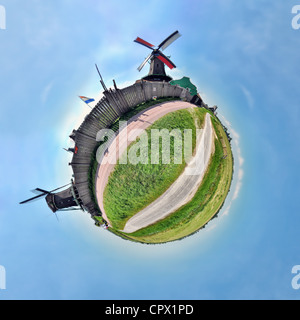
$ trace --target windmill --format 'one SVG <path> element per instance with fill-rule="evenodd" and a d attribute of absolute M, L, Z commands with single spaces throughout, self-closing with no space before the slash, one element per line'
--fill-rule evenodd
<path fill-rule="evenodd" d="M 175 64 L 168 57 L 162 53 L 166 48 L 182 35 L 177 31 L 175 31 L 160 44 L 157 48 L 152 44 L 138 37 L 134 41 L 152 50 L 152 51 L 146 58 L 138 68 L 138 71 L 141 71 L 142 69 L 149 60 L 151 61 L 149 75 L 143 78 L 145 80 L 153 80 L 160 81 L 164 80 L 169 81 L 173 79 L 166 75 L 165 70 L 165 64 L 171 69 L 176 68 Z"/>
<path fill-rule="evenodd" d="M 49 191 L 39 188 L 32 190 L 33 194 L 34 193 L 38 195 L 23 201 L 19 203 L 22 204 L 29 203 L 31 202 L 39 199 L 46 196 L 46 200 L 51 210 L 55 213 L 58 211 L 60 211 L 81 210 L 81 208 L 76 208 L 74 207 L 78 207 L 78 202 L 76 201 L 72 191 L 72 186 L 58 193 L 54 193 L 54 192 L 62 189 L 70 185 L 70 184 L 61 187 L 50 191 Z"/>

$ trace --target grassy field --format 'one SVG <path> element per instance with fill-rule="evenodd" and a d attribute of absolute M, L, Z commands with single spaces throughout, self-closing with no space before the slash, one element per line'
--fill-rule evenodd
<path fill-rule="evenodd" d="M 216 215 L 224 202 L 230 188 L 232 178 L 233 166 L 233 161 L 230 144 L 219 120 L 212 116 L 212 121 L 215 132 L 217 136 L 215 140 L 215 152 L 211 158 L 209 168 L 205 175 L 202 183 L 195 196 L 191 201 L 169 216 L 153 225 L 137 231 L 131 234 L 123 234 L 119 231 L 113 230 L 117 234 L 130 240 L 147 243 L 163 243 L 180 239 L 192 234 L 201 228 Z"/>
<path fill-rule="evenodd" d="M 110 129 L 116 132 L 119 128 L 119 121 L 127 121 L 135 115 L 146 109 L 150 108 L 152 106 L 170 101 L 174 101 L 179 100 L 179 98 L 167 97 L 165 98 L 160 98 L 156 100 L 150 100 L 140 104 L 135 107 L 131 110 L 124 114 L 111 125 L 109 129 Z M 95 189 L 95 178 L 97 173 L 98 165 L 96 154 L 98 149 L 102 143 L 106 142 L 106 140 L 102 141 L 104 142 L 99 142 L 91 156 L 90 168 L 89 169 L 88 180 L 91 197 L 95 204 L 95 209 L 101 214 L 97 200 Z M 98 218 L 95 219 L 99 222 L 103 223 L 103 220 Z"/>
<path fill-rule="evenodd" d="M 217 136 L 215 143 L 215 153 L 211 158 L 209 168 L 205 175 L 202 183 L 192 201 L 185 205 L 168 217 L 151 226 L 145 228 L 131 234 L 122 233 L 117 229 L 122 229 L 125 223 L 134 213 L 139 211 L 152 201 L 150 196 L 146 202 L 139 202 L 138 206 L 127 216 L 120 219 L 116 219 L 117 222 L 110 231 L 123 238 L 130 241 L 146 243 L 162 243 L 177 240 L 193 234 L 203 227 L 218 213 L 224 202 L 229 190 L 231 184 L 233 168 L 233 161 L 230 144 L 219 120 L 211 114 L 213 126 Z M 156 104 L 174 100 L 173 98 L 168 98 L 162 100 L 146 102 L 136 107 L 116 121 L 111 127 L 114 131 L 118 131 L 118 122 L 121 120 L 128 120 L 136 114 Z M 98 165 L 96 158 L 96 147 L 94 156 L 91 162 L 90 173 L 90 189 L 98 209 L 97 201 L 94 193 L 95 177 Z M 143 172 L 143 179 L 150 180 L 144 185 L 143 193 L 149 185 L 159 183 L 159 176 L 157 181 L 153 180 L 151 176 L 152 168 L 148 167 L 148 174 L 146 168 L 140 168 Z M 197 127 L 201 127 L 207 110 L 202 108 L 195 108 L 197 115 Z M 166 184 L 162 189 L 156 189 L 156 193 L 152 195 L 153 200 L 165 190 L 172 182 L 172 177 L 166 177 Z M 174 181 L 183 170 L 184 166 L 176 168 L 173 163 L 172 173 Z M 170 129 L 174 128 L 171 123 L 175 120 L 176 125 L 179 125 L 177 117 L 168 123 Z M 124 179 L 123 187 L 126 189 L 127 183 Z M 154 123 L 159 126 L 165 126 L 165 124 Z M 127 195 L 132 195 L 133 188 Z M 122 209 L 125 202 L 120 204 Z M 165 169 L 166 176 L 169 169 Z M 135 191 L 139 192 L 139 187 Z M 181 129 L 186 126 L 186 123 Z"/>
<path fill-rule="evenodd" d="M 187 110 L 180 110 L 166 115 L 157 121 L 146 130 L 148 142 L 148 164 L 143 164 L 139 163 L 135 165 L 128 162 L 126 165 L 117 163 L 110 177 L 104 192 L 104 206 L 106 214 L 114 229 L 123 229 L 128 219 L 147 206 L 165 192 L 184 170 L 186 164 L 182 156 L 181 164 L 174 164 L 174 139 L 170 139 L 170 164 L 162 164 L 162 141 L 160 140 L 159 164 L 151 164 L 151 154 L 150 150 L 151 142 L 151 137 L 150 130 L 155 129 L 166 129 L 170 132 L 174 129 L 179 129 L 182 134 L 185 129 L 192 129 L 193 133 L 192 145 L 194 150 L 196 143 L 196 126 L 202 126 L 204 119 L 204 109 L 194 108 Z M 138 140 L 128 147 L 128 154 L 130 150 L 139 140 Z"/>

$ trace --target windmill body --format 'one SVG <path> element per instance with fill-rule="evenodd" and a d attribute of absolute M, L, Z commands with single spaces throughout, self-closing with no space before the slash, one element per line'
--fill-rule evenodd
<path fill-rule="evenodd" d="M 172 78 L 166 74 L 165 69 L 165 65 L 161 60 L 154 56 L 151 60 L 150 68 L 149 72 L 147 76 L 143 77 L 143 80 L 150 81 L 166 81 L 168 82 L 172 80 Z"/>
<path fill-rule="evenodd" d="M 39 199 L 45 197 L 47 203 L 49 207 L 52 211 L 54 213 L 58 211 L 67 210 L 81 209 L 81 202 L 78 198 L 78 192 L 75 185 L 72 180 L 71 183 L 62 187 L 49 191 L 43 189 L 37 188 L 32 191 L 38 195 L 24 201 L 20 202 L 20 204 L 30 203 L 31 202 Z M 61 191 L 57 191 L 61 189 L 65 189 Z M 70 186 L 67 188 L 65 187 Z"/>
<path fill-rule="evenodd" d="M 74 200 L 77 199 L 74 197 L 72 187 L 68 187 L 70 188 L 64 190 L 57 193 L 49 193 L 46 197 L 46 201 L 50 209 L 54 212 L 69 208 L 78 207 L 78 203 Z"/>

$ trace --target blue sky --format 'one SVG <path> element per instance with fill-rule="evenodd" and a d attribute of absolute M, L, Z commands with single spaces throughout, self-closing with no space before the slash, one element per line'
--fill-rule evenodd
<path fill-rule="evenodd" d="M 300 67 L 299 63 L 300 31 L 291 28 L 292 8 L 298 1 L 247 0 L 159 1 L 141 1 L 51 0 L 0 0 L 6 11 L 6 30 L 0 30 L 0 134 L 2 144 L 0 174 L 0 264 L 6 268 L 6 290 L 0 290 L 0 299 L 300 299 L 300 291 L 291 288 L 292 267 L 300 264 L 299 204 L 299 135 Z M 102 93 L 94 65 L 98 64 L 107 86 L 111 87 L 113 78 L 122 87 L 135 81 L 146 73 L 146 68 L 140 74 L 136 69 L 148 53 L 147 49 L 134 43 L 134 39 L 139 36 L 152 43 L 158 44 L 176 29 L 183 35 L 166 50 L 178 68 L 167 72 L 174 78 L 189 76 L 207 103 L 219 105 L 219 115 L 232 131 L 235 160 L 235 175 L 230 194 L 218 219 L 214 219 L 204 230 L 185 240 L 164 245 L 148 246 L 127 242 L 95 227 L 87 214 L 79 212 L 61 213 L 58 224 L 43 200 L 19 207 L 18 202 L 30 196 L 30 190 L 36 187 L 53 189 L 69 182 L 72 173 L 68 165 L 70 157 L 62 148 L 70 146 L 69 133 L 78 126 L 89 110 L 76 96 L 100 97 Z"/>

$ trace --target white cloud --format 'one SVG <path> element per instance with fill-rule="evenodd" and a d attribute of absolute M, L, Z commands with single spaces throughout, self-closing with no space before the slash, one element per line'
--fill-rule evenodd
<path fill-rule="evenodd" d="M 231 203 L 230 201 L 230 203 L 225 209 L 223 212 L 222 216 L 227 216 L 229 213 L 231 206 L 232 201 Z"/>
<path fill-rule="evenodd" d="M 237 199 L 241 188 L 242 186 L 242 178 L 243 180 L 244 171 L 241 169 L 239 169 L 238 174 L 238 179 L 234 192 L 232 199 L 233 200 Z"/>
<path fill-rule="evenodd" d="M 209 232 L 215 229 L 217 226 L 218 225 L 214 224 L 212 225 L 211 225 L 207 228 L 204 230 L 207 232 Z"/>
<path fill-rule="evenodd" d="M 242 153 L 240 145 L 240 136 L 232 127 L 229 121 L 221 115 L 222 120 L 224 124 L 228 127 L 229 131 L 230 132 L 233 139 L 232 142 L 234 145 L 234 150 L 236 154 L 236 158 L 234 172 L 236 183 L 234 184 L 234 188 L 232 191 L 232 197 L 222 213 L 222 216 L 227 216 L 230 212 L 230 211 L 233 201 L 237 199 L 241 190 L 243 182 L 244 172 L 243 165 L 245 160 L 244 159 L 242 155 Z"/>
<path fill-rule="evenodd" d="M 53 81 L 49 83 L 44 89 L 41 94 L 41 101 L 43 105 L 47 100 L 50 92 L 53 86 Z"/>
<path fill-rule="evenodd" d="M 247 102 L 250 109 L 253 109 L 254 107 L 254 102 L 255 104 L 253 96 L 249 90 L 245 87 L 242 85 L 240 85 L 240 87 L 245 97 Z"/>

